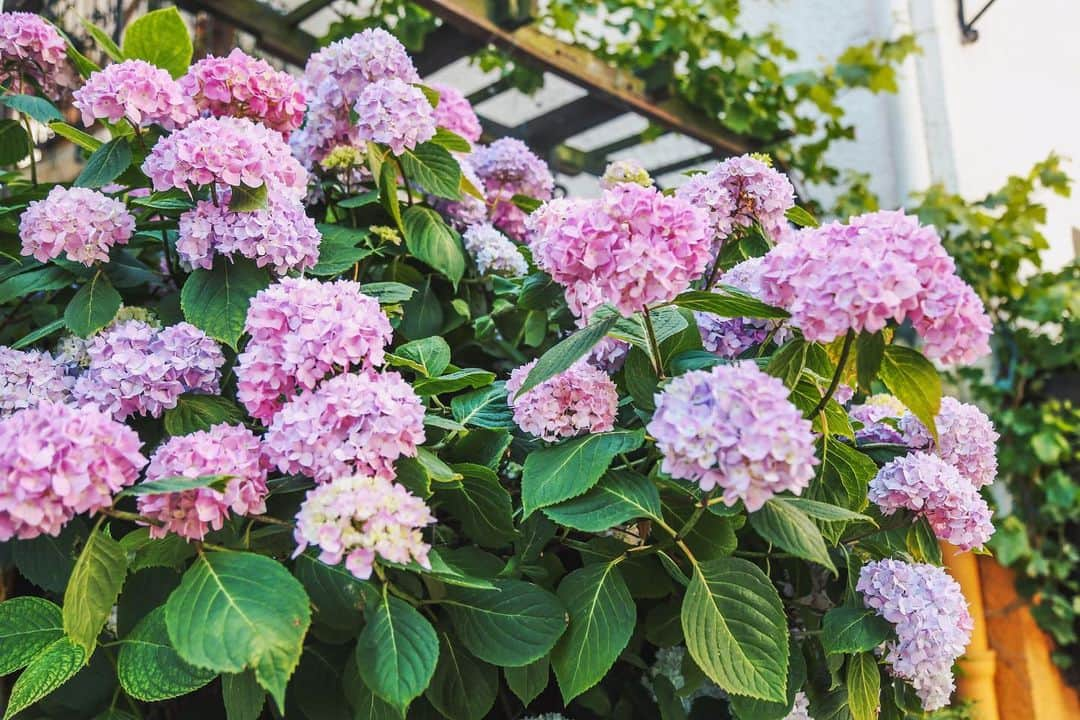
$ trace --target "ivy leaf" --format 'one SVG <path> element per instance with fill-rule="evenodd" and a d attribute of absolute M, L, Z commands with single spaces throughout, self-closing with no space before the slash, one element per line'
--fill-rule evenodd
<path fill-rule="evenodd" d="M 884 348 L 879 374 L 881 379 L 892 394 L 902 403 L 927 427 L 936 442 L 937 436 L 935 418 L 940 409 L 942 394 L 941 379 L 931 362 L 918 352 L 904 346 L 892 344 Z"/>
<path fill-rule="evenodd" d="M 169 640 L 182 659 L 193 665 L 223 673 L 238 673 L 251 668 L 259 685 L 272 695 L 279 709 L 283 709 L 286 685 L 299 660 L 311 616 L 308 598 L 301 584 L 272 558 L 245 552 L 212 552 L 200 556 L 184 575 L 180 585 L 170 596 L 165 606 Z"/>
<path fill-rule="evenodd" d="M 470 539 L 486 547 L 497 548 L 507 544 L 514 537 L 513 508 L 510 495 L 500 482 L 494 471 L 482 465 L 464 463 L 453 466 L 453 470 L 461 475 L 460 486 L 438 491 L 436 495 L 452 515 L 461 522 L 463 529 Z"/>
<path fill-rule="evenodd" d="M 425 690 L 432 679 L 439 655 L 439 642 L 433 627 L 415 608 L 395 596 L 385 596 L 369 615 L 368 621 L 358 639 L 355 658 L 358 670 L 365 684 L 380 698 L 397 707 L 404 708 Z"/>
<path fill-rule="evenodd" d="M 552 347 L 539 359 L 515 395 L 520 396 L 546 380 L 566 370 L 583 357 L 598 343 L 603 339 L 619 320 L 619 316 L 615 315 L 603 319 L 575 332 Z"/>
<path fill-rule="evenodd" d="M 46 599 L 30 596 L 19 596 L 0 603 L 0 676 L 7 675 L 26 666 L 41 651 L 63 636 L 63 623 L 61 609 Z"/>
<path fill-rule="evenodd" d="M 8 720 L 26 708 L 53 692 L 73 677 L 85 664 L 88 658 L 86 649 L 66 637 L 61 637 L 36 655 L 15 682 L 11 690 L 3 720 Z"/>
<path fill-rule="evenodd" d="M 837 570 L 829 555 L 822 533 L 812 520 L 796 506 L 778 501 L 774 498 L 768 501 L 758 510 L 749 514 L 750 524 L 761 537 L 796 556 L 826 567 L 836 575 Z"/>
<path fill-rule="evenodd" d="M 122 298 L 109 281 L 108 277 L 103 272 L 97 272 L 70 300 L 64 312 L 64 321 L 69 330 L 81 337 L 88 337 L 104 327 L 113 320 L 122 303 Z"/>
<path fill-rule="evenodd" d="M 266 207 L 268 198 L 268 189 L 266 183 L 256 187 L 251 187 L 242 184 L 230 187 L 231 193 L 228 207 L 229 211 L 240 213 L 257 211 Z"/>
<path fill-rule="evenodd" d="M 737 289 L 724 286 L 724 293 L 695 290 L 684 292 L 674 300 L 675 305 L 691 310 L 710 313 L 718 316 L 731 318 L 740 317 L 750 318 L 781 319 L 789 317 L 789 313 L 781 309 L 768 305 Z"/>
<path fill-rule="evenodd" d="M 821 642 L 827 654 L 839 654 L 865 652 L 873 650 L 883 643 L 892 633 L 891 625 L 871 610 L 860 608 L 837 607 L 830 610 L 823 616 Z"/>
<path fill-rule="evenodd" d="M 498 381 L 487 387 L 468 394 L 456 396 L 451 401 L 451 408 L 454 419 L 460 424 L 474 427 L 497 430 L 515 428 L 512 412 L 507 403 L 507 393 L 504 381 Z"/>
<path fill-rule="evenodd" d="M 0 119 L 0 166 L 7 165 L 12 165 L 19 162 L 29 154 L 31 147 L 31 140 L 25 129 L 17 120 L 10 119 Z"/>
<path fill-rule="evenodd" d="M 214 671 L 197 668 L 183 661 L 169 642 L 165 620 L 165 607 L 154 609 L 142 619 L 124 639 L 117 661 L 117 675 L 120 683 L 126 693 L 139 700 L 153 702 L 167 699 L 193 692 L 213 680 L 216 675 Z"/>
<path fill-rule="evenodd" d="M 0 96 L 0 104 L 4 104 L 13 110 L 24 114 L 43 124 L 47 124 L 53 121 L 63 120 L 63 116 L 53 103 L 44 98 L 33 95 L 19 94 Z"/>
<path fill-rule="evenodd" d="M 121 545 L 104 531 L 92 532 L 74 567 L 64 595 L 63 611 L 64 631 L 71 641 L 83 647 L 88 657 L 92 655 L 100 634 L 119 595 L 127 575 L 127 556 Z"/>
<path fill-rule="evenodd" d="M 85 166 L 73 184 L 77 187 L 99 188 L 110 183 L 122 174 L 132 164 L 132 155 L 130 146 L 126 137 L 122 136 L 111 140 L 94 151 L 87 161 Z"/>
<path fill-rule="evenodd" d="M 209 336 L 226 344 L 235 350 L 243 332 L 248 308 L 252 297 L 271 283 L 266 268 L 258 268 L 250 260 L 232 260 L 219 256 L 214 261 L 212 269 L 195 269 L 187 279 L 181 291 L 181 307 L 186 320 L 205 332 Z"/>
<path fill-rule="evenodd" d="M 459 189 L 462 175 L 461 167 L 447 149 L 434 142 L 425 142 L 411 151 L 407 150 L 399 157 L 406 176 L 432 195 L 456 201 L 461 198 Z"/>
<path fill-rule="evenodd" d="M 645 477 L 637 473 L 623 470 L 614 470 L 606 473 L 592 490 L 582 496 L 544 509 L 544 514 L 558 524 L 587 532 L 601 532 L 637 518 L 659 519 L 661 515 L 660 496 L 654 484 Z"/>
<path fill-rule="evenodd" d="M 578 496 L 590 490 L 600 479 L 616 455 L 634 450 L 644 442 L 644 430 L 614 430 L 573 439 L 554 446 L 537 450 L 529 454 L 524 465 L 521 481 L 523 509 L 526 518 L 536 509 L 547 507 Z"/>
<path fill-rule="evenodd" d="M 552 651 L 551 660 L 564 702 L 567 703 L 599 682 L 608 672 L 629 641 L 635 627 L 636 607 L 619 570 L 617 561 L 590 565 L 570 573 L 560 583 L 557 594 L 570 613 L 569 628 Z"/>
<path fill-rule="evenodd" d="M 787 624 L 780 599 L 769 578 L 754 564 L 738 558 L 718 558 L 697 565 L 684 599 L 681 614 L 682 625 L 689 653 L 705 674 L 727 692 L 770 701 L 782 702 L 786 700 L 788 661 Z"/>
<path fill-rule="evenodd" d="M 185 73 L 191 61 L 193 53 L 193 44 L 186 25 L 175 6 L 147 13 L 129 24 L 125 30 L 122 41 L 122 51 L 125 57 L 130 58 L 141 59 L 166 70 L 176 79 Z"/>
<path fill-rule="evenodd" d="M 563 633 L 567 625 L 566 611 L 558 598 L 550 592 L 530 583 L 518 580 L 506 579 L 495 582 L 497 591 L 461 588 L 450 588 L 446 599 L 441 604 L 449 613 L 458 635 L 468 650 L 478 658 L 501 667 L 515 667 L 527 665 L 546 655 Z"/>
<path fill-rule="evenodd" d="M 459 237 L 442 219 L 434 210 L 416 205 L 406 209 L 402 219 L 402 227 L 406 245 L 410 253 L 415 257 L 447 277 L 456 288 L 464 273 L 466 264 L 464 252 Z"/>
<path fill-rule="evenodd" d="M 849 705 L 853 720 L 875 720 L 878 716 L 878 710 L 880 703 L 880 675 L 876 661 L 871 653 L 865 652 L 853 656 L 848 660 L 846 677 Z"/>
<path fill-rule="evenodd" d="M 498 671 L 494 666 L 474 658 L 466 652 L 458 640 L 445 631 L 439 631 L 439 658 L 434 675 L 425 693 L 427 699 L 437 711 L 450 720 L 483 720 L 494 705 L 499 686 Z"/>
<path fill-rule="evenodd" d="M 185 393 L 178 398 L 176 407 L 166 410 L 163 419 L 165 432 L 172 436 L 184 435 L 207 429 L 219 423 L 240 424 L 244 419 L 243 411 L 231 400 L 225 397 Z"/>
<path fill-rule="evenodd" d="M 526 666 L 502 668 L 507 685 L 510 689 L 526 707 L 541 694 L 548 685 L 550 673 L 550 662 L 548 657 L 544 656 Z"/>

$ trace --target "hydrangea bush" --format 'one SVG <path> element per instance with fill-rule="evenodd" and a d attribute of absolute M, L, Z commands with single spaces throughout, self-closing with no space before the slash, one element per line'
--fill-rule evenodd
<path fill-rule="evenodd" d="M 611 167 L 597 199 L 557 198 L 546 164 L 514 138 L 481 144 L 478 118 L 459 92 L 422 84 L 403 46 L 382 30 L 365 30 L 316 52 L 297 81 L 239 51 L 191 64 L 191 42 L 176 10 L 160 10 L 133 21 L 105 69 L 73 51 L 51 25 L 33 15 L 0 14 L 4 105 L 82 146 L 88 163 L 73 183 L 47 184 L 9 172 L 0 218 L 0 560 L 15 568 L 0 607 L 0 673 L 12 676 L 6 718 L 32 707 L 36 717 L 221 717 L 522 719 L 731 717 L 741 720 L 908 718 L 949 705 L 954 664 L 970 638 L 971 620 L 958 585 L 941 567 L 942 553 L 981 548 L 993 530 L 980 489 L 994 481 L 995 430 L 977 409 L 943 396 L 937 367 L 976 361 L 988 351 L 989 321 L 931 227 L 896 211 L 821 225 L 795 202 L 791 184 L 761 156 L 732 157 L 675 192 L 661 191 L 636 162 Z M 2 158 L 16 164 L 30 153 L 29 136 L 7 131 Z M 68 126 L 55 103 L 73 102 L 88 127 Z"/>

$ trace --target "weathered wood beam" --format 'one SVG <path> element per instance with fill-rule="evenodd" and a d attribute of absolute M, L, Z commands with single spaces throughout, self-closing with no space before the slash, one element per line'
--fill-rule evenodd
<path fill-rule="evenodd" d="M 688 157 L 649 169 L 649 174 L 655 178 L 684 169 L 689 169 L 695 166 L 710 160 L 718 160 L 723 158 L 718 156 L 713 152 L 707 152 L 696 156 Z"/>
<path fill-rule="evenodd" d="M 509 78 L 505 77 L 501 77 L 490 84 L 468 95 L 467 98 L 471 104 L 475 106 L 512 88 L 513 84 Z"/>
<path fill-rule="evenodd" d="M 546 35 L 532 24 L 513 30 L 503 29 L 487 16 L 485 0 L 415 0 L 418 4 L 432 11 L 448 23 L 473 36 L 502 48 L 511 54 L 585 87 L 592 93 L 644 116 L 662 125 L 692 137 L 719 151 L 730 153 L 744 153 L 754 148 L 751 140 L 723 131 L 716 122 L 676 98 L 655 102 L 646 95 L 642 80 L 601 60 L 585 49 L 573 46 Z"/>
<path fill-rule="evenodd" d="M 177 0 L 177 5 L 186 10 L 194 12 L 204 11 L 230 22 L 238 28 L 252 34 L 261 48 L 293 64 L 304 66 L 309 55 L 318 49 L 318 42 L 313 36 L 306 32 L 288 25 L 285 21 L 285 16 L 257 0 Z"/>
<path fill-rule="evenodd" d="M 450 25 L 443 25 L 433 31 L 425 38 L 423 50 L 413 57 L 414 64 L 422 77 L 426 76 L 446 66 L 463 57 L 470 55 L 486 45 L 474 36 L 466 35 Z"/>
<path fill-rule="evenodd" d="M 511 134 L 522 139 L 540 155 L 544 156 L 571 137 L 624 114 L 625 110 L 621 107 L 591 95 L 587 95 L 569 102 L 533 119 L 522 123 L 511 130 Z"/>
<path fill-rule="evenodd" d="M 284 22 L 290 26 L 297 26 L 305 20 L 331 4 L 333 0 L 308 0 L 284 15 Z"/>

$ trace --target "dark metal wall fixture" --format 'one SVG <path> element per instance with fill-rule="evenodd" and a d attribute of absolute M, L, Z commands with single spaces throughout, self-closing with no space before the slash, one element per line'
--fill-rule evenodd
<path fill-rule="evenodd" d="M 968 44 L 973 43 L 979 39 L 979 33 L 974 26 L 997 0 L 988 0 L 983 7 L 970 18 L 970 20 L 966 18 L 965 5 L 964 0 L 957 0 L 958 16 L 963 43 Z"/>

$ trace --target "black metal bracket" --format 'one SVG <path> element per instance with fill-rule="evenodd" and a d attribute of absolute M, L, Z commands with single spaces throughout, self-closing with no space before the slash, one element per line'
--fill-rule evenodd
<path fill-rule="evenodd" d="M 968 44 L 973 43 L 979 39 L 979 33 L 974 26 L 979 19 L 985 14 L 997 0 L 988 0 L 984 6 L 969 20 L 966 17 L 964 0 L 957 0 L 958 16 L 963 43 Z"/>

